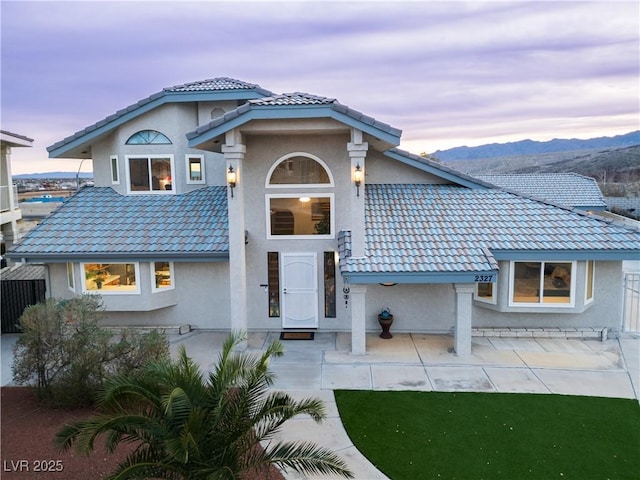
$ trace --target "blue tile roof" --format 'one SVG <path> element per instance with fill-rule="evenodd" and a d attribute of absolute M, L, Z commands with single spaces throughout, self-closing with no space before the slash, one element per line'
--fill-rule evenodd
<path fill-rule="evenodd" d="M 531 197 L 562 205 L 588 209 L 605 209 L 607 205 L 595 179 L 573 173 L 542 173 L 538 174 L 509 174 L 477 175 L 477 178 L 505 189 Z"/>
<path fill-rule="evenodd" d="M 252 99 L 235 109 L 187 133 L 190 147 L 199 148 L 208 141 L 239 125 L 254 119 L 274 118 L 311 118 L 330 117 L 361 129 L 365 132 L 389 142 L 393 145 L 399 145 L 401 130 L 391 126 L 341 104 L 335 99 L 299 92 L 295 92 L 261 98 Z M 270 110 L 269 116 L 264 116 L 263 110 Z"/>
<path fill-rule="evenodd" d="M 370 184 L 366 188 L 365 213 L 365 256 L 360 258 L 348 257 L 351 239 L 348 231 L 340 234 L 341 268 L 343 273 L 423 274 L 461 272 L 485 272 L 497 269 L 496 260 L 526 256 L 538 258 L 540 254 L 551 255 L 553 251 L 569 260 L 581 254 L 587 259 L 597 259 L 615 252 L 625 255 L 640 254 L 640 232 L 572 209 L 562 208 L 496 189 L 472 189 L 449 185 Z"/>
<path fill-rule="evenodd" d="M 207 259 L 228 257 L 228 232 L 226 186 L 211 186 L 180 195 L 136 195 L 124 196 L 107 187 L 86 187 L 69 199 L 9 251 L 7 256 L 35 260 L 108 259 Z"/>
<path fill-rule="evenodd" d="M 169 87 L 168 87 L 118 111 L 111 115 L 46 148 L 51 158 L 58 158 L 73 155 L 73 158 L 91 158 L 90 149 L 84 147 L 81 152 L 77 151 L 79 147 L 93 140 L 96 136 L 104 134 L 123 123 L 165 103 L 185 101 L 207 101 L 223 99 L 231 99 L 244 100 L 273 95 L 271 91 L 264 89 L 257 85 L 225 77 L 221 77 Z"/>

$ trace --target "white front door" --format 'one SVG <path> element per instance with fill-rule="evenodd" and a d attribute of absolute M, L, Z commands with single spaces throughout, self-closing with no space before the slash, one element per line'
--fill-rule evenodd
<path fill-rule="evenodd" d="M 282 253 L 282 280 L 281 284 L 283 304 L 282 313 L 283 328 L 317 328 L 318 322 L 317 262 L 316 253 Z"/>

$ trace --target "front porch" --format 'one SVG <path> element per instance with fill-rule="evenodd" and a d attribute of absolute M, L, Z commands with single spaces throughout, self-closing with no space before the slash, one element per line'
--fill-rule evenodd
<path fill-rule="evenodd" d="M 393 339 L 383 340 L 376 334 L 366 334 L 366 355 L 352 355 L 351 350 L 351 333 L 317 332 L 313 341 L 299 340 L 284 341 L 285 353 L 283 357 L 274 359 L 271 367 L 276 375 L 275 389 L 310 391 L 344 389 L 499 392 L 510 393 L 546 393 L 638 398 L 638 386 L 634 379 L 637 375 L 638 338 L 597 340 L 550 338 L 473 337 L 471 354 L 460 356 L 453 352 L 454 338 L 449 335 L 408 334 L 394 334 Z M 226 332 L 195 331 L 189 334 L 172 338 L 172 350 L 177 351 L 178 345 L 185 344 L 188 353 L 205 369 L 210 368 L 216 360 Z M 269 343 L 279 337 L 279 332 L 251 332 L 248 341 L 247 350 L 261 351 Z"/>

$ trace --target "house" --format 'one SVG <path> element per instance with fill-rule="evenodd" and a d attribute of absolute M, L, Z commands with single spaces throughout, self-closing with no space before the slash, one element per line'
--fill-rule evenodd
<path fill-rule="evenodd" d="M 11 167 L 11 154 L 12 148 L 23 147 L 32 147 L 33 143 L 33 139 L 3 130 L 0 130 L 0 220 L 1 229 L 0 238 L 2 243 L 3 267 L 5 262 L 4 257 L 5 249 L 10 248 L 18 238 L 18 230 L 17 223 L 22 217 L 18 202 L 17 189 L 13 182 Z"/>
<path fill-rule="evenodd" d="M 402 131 L 330 99 L 304 93 L 276 94 L 253 84 L 224 77 L 166 88 L 48 147 L 50 158 L 93 158 L 95 187 L 80 190 L 9 252 L 13 259 L 49 265 L 53 297 L 69 297 L 83 293 L 101 293 L 110 325 L 165 325 L 188 324 L 197 329 L 310 330 L 351 332 L 353 354 L 366 353 L 366 332 L 379 330 L 377 315 L 385 306 L 393 311 L 395 332 L 453 333 L 456 353 L 470 354 L 472 335 L 483 329 L 496 328 L 515 332 L 549 334 L 546 328 L 573 333 L 621 330 L 622 261 L 640 254 L 640 232 L 610 221 L 594 218 L 581 211 L 513 193 L 398 148 Z"/>

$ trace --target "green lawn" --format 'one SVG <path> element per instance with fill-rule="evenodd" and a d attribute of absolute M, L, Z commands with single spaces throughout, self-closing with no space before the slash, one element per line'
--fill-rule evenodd
<path fill-rule="evenodd" d="M 349 391 L 341 390 L 335 392 L 339 413 L 349 435 L 357 448 L 386 475 L 395 480 L 436 479 L 579 479 L 640 479 L 640 404 L 635 400 L 553 395 L 478 393 Z"/>

